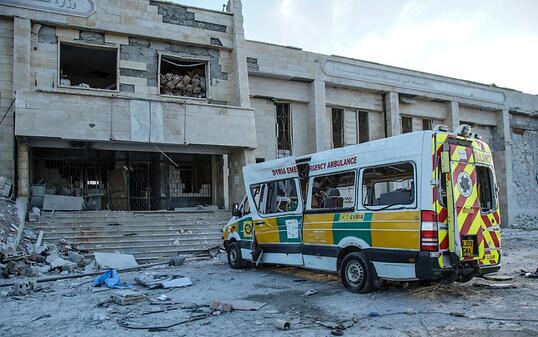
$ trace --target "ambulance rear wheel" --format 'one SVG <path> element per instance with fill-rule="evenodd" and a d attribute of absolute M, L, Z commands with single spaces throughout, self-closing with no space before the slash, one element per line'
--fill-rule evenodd
<path fill-rule="evenodd" d="M 373 272 L 370 263 L 364 253 L 360 252 L 353 252 L 346 255 L 342 261 L 340 272 L 341 279 L 344 286 L 345 287 L 352 292 L 359 293 L 365 293 L 370 292 L 372 288 Z"/>
<path fill-rule="evenodd" d="M 229 264 L 231 268 L 235 269 L 239 269 L 244 268 L 247 264 L 242 258 L 240 246 L 238 242 L 232 242 L 229 247 L 227 255 Z"/>

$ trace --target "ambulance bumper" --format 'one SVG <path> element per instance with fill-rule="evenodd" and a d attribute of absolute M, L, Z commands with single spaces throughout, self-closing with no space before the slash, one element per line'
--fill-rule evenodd
<path fill-rule="evenodd" d="M 438 258 L 436 257 L 431 257 L 429 252 L 419 252 L 417 257 L 417 261 L 415 264 L 415 271 L 417 279 L 422 280 L 437 280 L 445 277 L 451 274 L 452 270 L 442 269 L 439 267 Z"/>

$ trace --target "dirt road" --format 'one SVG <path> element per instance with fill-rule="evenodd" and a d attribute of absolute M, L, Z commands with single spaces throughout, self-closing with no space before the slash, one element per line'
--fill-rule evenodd
<path fill-rule="evenodd" d="M 0 336 L 105 336 L 109 337 L 138 336 L 331 336 L 330 326 L 339 323 L 347 328 L 342 332 L 347 336 L 511 336 L 538 336 L 538 280 L 519 276 L 520 269 L 535 270 L 538 266 L 538 231 L 508 230 L 503 231 L 503 273 L 515 277 L 511 282 L 518 288 L 506 289 L 490 289 L 472 286 L 476 283 L 489 282 L 478 278 L 464 284 L 439 285 L 399 284 L 384 290 L 363 295 L 350 293 L 343 289 L 337 276 L 289 268 L 266 267 L 242 271 L 232 270 L 221 260 L 189 262 L 179 267 L 146 270 L 145 273 L 179 273 L 192 278 L 194 285 L 188 288 L 146 290 L 139 286 L 134 288 L 147 294 L 148 300 L 141 303 L 125 306 L 109 303 L 99 307 L 114 291 L 93 288 L 89 283 L 92 278 L 60 281 L 44 284 L 44 290 L 25 296 L 0 296 Z M 211 311 L 207 306 L 213 300 L 223 298 L 244 299 L 267 302 L 259 311 L 235 311 L 209 317 L 156 332 L 122 328 L 118 322 L 122 318 L 131 325 L 144 326 L 172 325 L 194 315 L 204 315 Z M 149 299 L 155 299 L 164 293 L 174 304 L 167 306 L 175 310 L 163 311 L 165 304 L 151 305 Z M 278 318 L 291 321 L 291 329 L 286 331 L 276 329 L 272 323 Z M 134 284 L 134 277 L 144 272 L 121 274 L 123 281 Z M 463 313 L 465 317 L 452 316 L 451 312 Z M 309 291 L 318 292 L 309 296 L 304 295 Z"/>

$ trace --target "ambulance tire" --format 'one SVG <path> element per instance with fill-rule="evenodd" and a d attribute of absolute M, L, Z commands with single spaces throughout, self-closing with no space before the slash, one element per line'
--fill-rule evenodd
<path fill-rule="evenodd" d="M 353 252 L 346 255 L 342 261 L 340 271 L 340 277 L 345 288 L 355 293 L 367 293 L 372 290 L 373 280 L 373 271 L 370 263 L 364 253 L 360 252 Z"/>
<path fill-rule="evenodd" d="M 247 261 L 243 260 L 239 243 L 234 241 L 230 245 L 227 254 L 228 262 L 231 268 L 236 269 L 241 269 L 247 267 L 248 263 Z"/>

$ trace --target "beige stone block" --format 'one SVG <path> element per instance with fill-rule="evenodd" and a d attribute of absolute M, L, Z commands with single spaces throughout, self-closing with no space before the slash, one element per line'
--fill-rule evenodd
<path fill-rule="evenodd" d="M 141 78 L 124 76 L 120 76 L 120 83 L 127 84 L 131 84 L 137 86 L 147 86 L 147 81 L 145 78 Z"/>
<path fill-rule="evenodd" d="M 128 36 L 118 35 L 114 34 L 110 34 L 106 33 L 105 36 L 105 42 L 110 43 L 119 44 L 128 45 L 129 41 L 129 40 Z"/>
<path fill-rule="evenodd" d="M 125 60 L 120 60 L 120 68 L 134 69 L 138 70 L 145 71 L 147 70 L 147 66 L 146 63 L 142 62 L 129 61 Z"/>
<path fill-rule="evenodd" d="M 79 30 L 71 29 L 70 28 L 56 27 L 56 35 L 57 37 L 61 37 L 63 39 L 72 40 L 77 39 L 81 36 Z"/>

